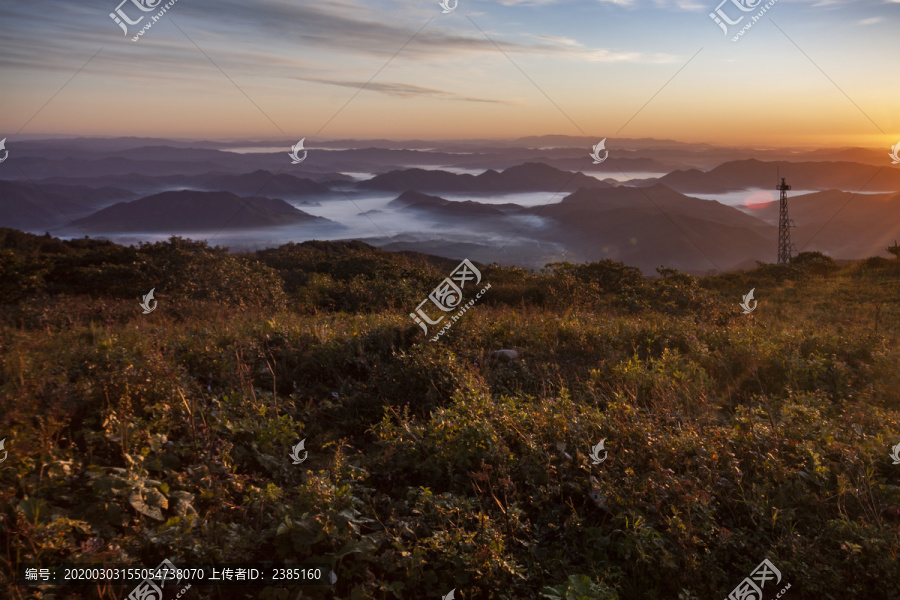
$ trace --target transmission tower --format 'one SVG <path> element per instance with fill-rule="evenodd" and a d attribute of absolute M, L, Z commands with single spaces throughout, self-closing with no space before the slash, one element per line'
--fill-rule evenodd
<path fill-rule="evenodd" d="M 779 210 L 780 208 L 779 222 L 778 258 L 777 264 L 782 265 L 786 265 L 790 263 L 791 259 L 792 245 L 790 239 L 790 227 L 794 226 L 788 216 L 787 191 L 791 189 L 791 186 L 785 183 L 785 178 L 781 178 L 781 182 L 776 188 L 780 193 Z"/>

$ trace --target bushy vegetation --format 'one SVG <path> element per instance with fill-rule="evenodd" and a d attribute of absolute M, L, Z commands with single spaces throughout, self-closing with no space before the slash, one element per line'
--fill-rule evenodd
<path fill-rule="evenodd" d="M 662 267 L 653 279 L 619 263 L 553 264 L 539 274 L 497 265 L 478 265 L 491 290 L 438 342 L 430 342 L 408 315 L 459 262 L 412 254 L 389 254 L 360 243 L 307 243 L 242 255 L 179 238 L 128 248 L 90 239 L 65 241 L 0 229 L 0 434 L 10 455 L 0 466 L 0 585 L 16 598 L 123 598 L 133 586 L 44 588 L 13 585 L 15 563 L 103 562 L 154 566 L 167 557 L 177 565 L 264 561 L 331 562 L 339 578 L 335 587 L 217 589 L 195 585 L 183 598 L 439 598 L 454 588 L 458 599 L 691 600 L 723 598 L 766 557 L 782 572 L 781 586 L 766 586 L 766 600 L 790 582 L 787 598 L 900 598 L 900 471 L 887 454 L 900 440 L 900 360 L 897 353 L 900 261 L 876 259 L 845 266 L 808 252 L 789 266 L 763 265 L 752 271 L 697 278 Z M 153 287 L 159 308 L 144 316 L 137 303 Z M 753 287 L 759 308 L 745 316 L 737 303 Z M 294 466 L 287 453 L 302 438 L 310 455 Z M 603 438 L 609 459 L 595 466 L 587 454 Z M 515 361 L 492 356 L 501 347 L 519 351 Z"/>

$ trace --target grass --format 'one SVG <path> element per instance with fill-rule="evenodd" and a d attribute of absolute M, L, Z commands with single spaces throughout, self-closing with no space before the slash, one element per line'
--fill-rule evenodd
<path fill-rule="evenodd" d="M 179 566 L 228 562 L 288 561 L 333 563 L 339 579 L 335 587 L 216 589 L 195 584 L 184 598 L 438 598 L 455 588 L 457 599 L 724 599 L 766 557 L 783 574 L 779 588 L 765 587 L 765 599 L 791 583 L 786 598 L 900 597 L 900 469 L 887 455 L 900 440 L 900 374 L 897 345 L 900 316 L 900 261 L 876 259 L 840 267 L 820 256 L 803 255 L 792 268 L 761 264 L 758 270 L 696 278 L 666 270 L 652 280 L 610 261 L 585 265 L 555 265 L 540 274 L 492 265 L 481 268 L 492 289 L 435 344 L 407 316 L 457 262 L 384 253 L 361 244 L 304 244 L 242 256 L 179 239 L 128 249 L 82 239 L 65 243 L 0 229 L 0 396 L 0 430 L 10 457 L 0 465 L 0 584 L 15 598 L 124 598 L 133 586 L 43 587 L 14 585 L 14 565 L 98 562 L 154 566 L 166 557 Z M 137 299 L 156 285 L 159 309 L 142 316 Z M 609 459 L 595 466 L 586 455 L 604 437 Z M 303 438 L 309 459 L 295 466 L 286 455 Z M 759 307 L 748 316 L 736 305 L 752 287 Z M 503 363 L 490 355 L 499 348 L 517 348 L 520 359 Z"/>

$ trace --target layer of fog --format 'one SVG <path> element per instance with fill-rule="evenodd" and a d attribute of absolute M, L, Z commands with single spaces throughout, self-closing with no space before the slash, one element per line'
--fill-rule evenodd
<path fill-rule="evenodd" d="M 310 240 L 363 240 L 378 246 L 397 246 L 424 250 L 465 246 L 474 260 L 484 249 L 485 257 L 490 255 L 488 249 L 506 249 L 503 254 L 518 261 L 539 266 L 540 261 L 571 260 L 577 257 L 567 255 L 565 249 L 542 239 L 542 230 L 550 224 L 545 218 L 532 215 L 507 215 L 492 217 L 446 217 L 434 212 L 387 206 L 400 194 L 393 192 L 359 192 L 350 185 L 326 196 L 281 198 L 296 208 L 310 215 L 327 219 L 333 223 L 293 224 L 266 228 L 216 231 L 142 232 L 121 232 L 90 235 L 125 244 L 165 240 L 174 235 L 228 247 L 234 250 L 253 250 L 278 246 L 290 242 L 299 243 Z M 431 193 L 451 201 L 473 201 L 488 205 L 514 204 L 532 209 L 561 202 L 569 192 L 526 192 L 485 196 L 460 193 Z M 716 201 L 751 214 L 779 197 L 776 190 L 756 188 L 732 192 L 711 194 L 690 193 L 686 196 Z M 478 175 L 486 170 L 436 165 L 399 166 L 398 168 L 441 169 L 453 173 Z M 640 182 L 620 173 L 587 174 L 598 179 L 613 179 L 624 185 Z M 358 181 L 371 178 L 375 174 L 364 172 L 342 172 Z M 792 197 L 821 191 L 795 189 L 788 194 Z M 262 152 L 273 148 L 235 148 L 230 151 Z M 166 191 L 197 189 L 187 186 L 163 186 Z M 317 206 L 304 205 L 304 200 L 321 204 Z M 648 178 L 662 176 L 666 173 L 651 173 Z M 240 222 L 239 214 L 233 222 Z"/>
<path fill-rule="evenodd" d="M 325 199 L 317 198 L 321 206 L 304 206 L 301 201 L 286 199 L 289 204 L 310 215 L 327 219 L 334 223 L 294 224 L 256 229 L 228 229 L 221 231 L 180 231 L 176 233 L 148 232 L 106 232 L 92 236 L 126 244 L 166 240 L 172 235 L 198 240 L 206 240 L 211 244 L 251 250 L 277 246 L 291 242 L 299 243 L 310 240 L 378 240 L 379 244 L 401 239 L 427 243 L 450 240 L 497 247 L 518 236 L 520 243 L 535 242 L 530 236 L 539 232 L 547 223 L 542 217 L 531 215 L 506 215 L 495 217 L 445 217 L 435 213 L 388 206 L 397 196 L 396 192 L 372 194 L 337 194 Z M 526 193 L 501 195 L 475 200 L 488 204 L 516 203 L 525 206 L 542 206 L 551 201 L 558 202 L 564 196 L 550 193 Z M 232 222 L 241 221 L 239 213 Z M 459 200 L 471 199 L 460 195 Z"/>

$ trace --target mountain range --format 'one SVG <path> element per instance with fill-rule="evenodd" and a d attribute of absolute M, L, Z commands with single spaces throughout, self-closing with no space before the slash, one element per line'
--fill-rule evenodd
<path fill-rule="evenodd" d="M 434 253 L 466 253 L 474 260 L 539 267 L 550 261 L 616 258 L 650 272 L 661 263 L 697 273 L 774 260 L 777 236 L 777 203 L 759 204 L 761 188 L 773 198 L 779 174 L 796 190 L 789 192 L 790 216 L 796 225 L 791 234 L 797 250 L 817 250 L 847 259 L 878 254 L 899 235 L 895 224 L 900 216 L 900 168 L 891 165 L 886 149 L 848 148 L 814 149 L 747 149 L 647 139 L 608 139 L 609 160 L 594 166 L 587 152 L 600 139 L 583 136 L 542 136 L 515 140 L 395 141 L 307 140 L 308 159 L 294 166 L 286 155 L 291 145 L 283 140 L 239 142 L 157 140 L 133 138 L 6 141 L 10 158 L 0 166 L 0 225 L 41 233 L 100 234 L 114 239 L 120 234 L 165 234 L 237 230 L 257 248 L 272 242 L 274 233 L 300 242 L 312 235 L 361 239 L 387 247 Z M 748 205 L 734 206 L 746 190 Z M 692 193 L 721 200 L 701 200 Z"/>
<path fill-rule="evenodd" d="M 553 221 L 542 235 L 543 239 L 565 244 L 567 249 L 583 260 L 613 259 L 636 266 L 649 273 L 662 264 L 687 271 L 698 272 L 730 269 L 747 260 L 763 260 L 773 253 L 777 230 L 772 225 L 732 207 L 716 202 L 686 196 L 660 184 L 647 188 L 620 187 L 609 190 L 580 190 L 566 197 L 559 203 L 527 211 Z"/>
<path fill-rule="evenodd" d="M 316 217 L 295 208 L 283 200 L 257 197 L 243 198 L 229 192 L 174 191 L 161 193 L 130 202 L 119 203 L 101 210 L 88 217 L 76 220 L 73 224 L 82 230 L 101 233 L 108 232 L 157 232 L 212 231 L 226 228 L 235 229 L 258 228 L 300 223 L 330 223 L 327 219 Z"/>
<path fill-rule="evenodd" d="M 74 219 L 83 216 L 118 200 L 133 199 L 135 195 L 129 191 L 110 187 L 92 188 L 84 186 L 59 184 L 5 181 L 0 180 L 0 222 L 2 226 L 27 230 L 48 230 L 69 223 Z"/>
<path fill-rule="evenodd" d="M 791 230 L 791 239 L 800 251 L 809 250 L 822 251 L 838 257 L 862 257 L 882 254 L 885 248 L 900 238 L 898 219 L 900 212 L 900 193 L 858 194 L 834 190 L 795 196 L 789 199 L 789 216 L 796 225 Z M 761 207 L 753 213 L 767 222 L 777 225 L 779 212 L 778 203 L 772 202 Z"/>
<path fill-rule="evenodd" d="M 452 173 L 438 170 L 409 169 L 392 171 L 372 178 L 359 184 L 358 188 L 365 190 L 394 191 L 415 190 L 425 192 L 444 192 L 478 194 L 502 194 L 539 191 L 558 192 L 565 190 L 573 191 L 580 188 L 612 188 L 611 184 L 583 174 L 564 171 L 539 163 L 526 163 L 498 172 L 490 169 L 478 175 Z"/>
<path fill-rule="evenodd" d="M 800 189 L 860 191 L 900 191 L 900 169 L 892 168 L 887 162 L 881 167 L 849 162 L 766 162 L 753 159 L 725 162 L 714 169 L 705 172 L 694 169 L 686 171 L 678 170 L 659 178 L 658 182 L 684 193 L 717 193 L 754 188 L 773 189 L 780 182 L 779 176 L 785 178 L 788 184 Z"/>
<path fill-rule="evenodd" d="M 492 217 L 501 217 L 511 212 L 521 212 L 524 208 L 518 204 L 507 203 L 499 205 L 481 203 L 469 200 L 463 201 L 453 201 L 415 191 L 407 191 L 388 203 L 388 207 L 423 211 L 438 216 L 465 218 Z"/>

